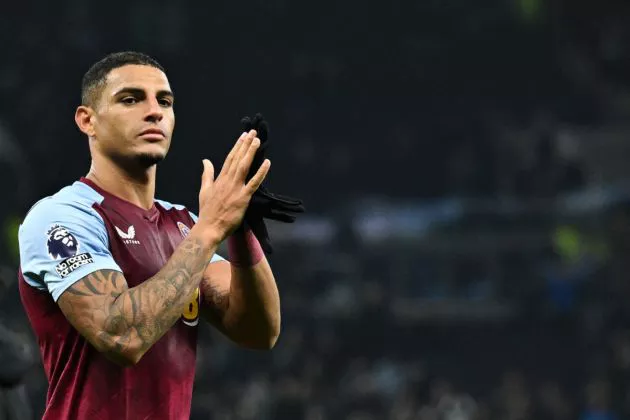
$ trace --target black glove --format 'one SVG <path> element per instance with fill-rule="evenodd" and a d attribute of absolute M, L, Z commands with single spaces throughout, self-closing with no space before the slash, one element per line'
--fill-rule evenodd
<path fill-rule="evenodd" d="M 257 136 L 260 140 L 260 145 L 252 162 L 246 181 L 247 183 L 258 170 L 264 161 L 267 151 L 269 143 L 267 142 L 269 130 L 267 122 L 261 114 L 257 113 L 253 119 L 246 116 L 241 119 L 241 124 L 244 132 L 248 132 L 253 129 L 257 131 Z"/>
<path fill-rule="evenodd" d="M 272 193 L 261 185 L 252 197 L 244 217 L 243 228 L 250 228 L 258 240 L 265 253 L 271 254 L 273 250 L 264 219 L 269 219 L 292 224 L 296 218 L 295 213 L 303 213 L 305 209 L 301 200 L 290 197 Z M 256 130 L 261 143 L 253 160 L 248 176 L 247 181 L 256 173 L 265 160 L 268 147 L 268 125 L 263 116 L 257 112 L 253 119 L 245 117 L 240 120 L 244 131 Z"/>

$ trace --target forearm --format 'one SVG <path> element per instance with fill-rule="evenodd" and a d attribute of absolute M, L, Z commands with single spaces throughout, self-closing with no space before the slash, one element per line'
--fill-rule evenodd
<path fill-rule="evenodd" d="M 281 322 L 279 293 L 272 271 L 255 237 L 249 232 L 232 235 L 228 242 L 230 264 L 219 263 L 210 267 L 207 275 L 201 285 L 204 299 L 202 310 L 205 319 L 213 324 L 233 341 L 244 347 L 256 349 L 267 349 L 273 347 L 279 335 Z"/>
<path fill-rule="evenodd" d="M 250 348 L 270 348 L 274 346 L 280 332 L 281 317 L 280 312 L 280 301 L 279 294 L 275 280 L 268 262 L 265 258 L 252 267 L 241 267 L 232 265 L 231 272 L 231 284 L 229 296 L 229 305 L 224 318 L 224 324 L 230 335 L 236 342 Z"/>
<path fill-rule="evenodd" d="M 180 244 L 167 263 L 156 275 L 137 286 L 126 290 L 114 297 L 100 315 L 104 318 L 102 328 L 97 337 L 97 348 L 112 357 L 135 363 L 141 358 L 143 354 L 169 330 L 181 316 L 183 310 L 202 280 L 204 271 L 217 246 L 213 241 L 206 239 L 200 229 L 193 228 L 189 236 Z M 114 277 L 106 281 L 116 282 Z"/>

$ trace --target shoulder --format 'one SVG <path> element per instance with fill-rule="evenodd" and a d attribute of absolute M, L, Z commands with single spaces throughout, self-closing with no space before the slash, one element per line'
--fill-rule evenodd
<path fill-rule="evenodd" d="M 93 215 L 99 214 L 93 208 L 94 204 L 100 204 L 104 199 L 104 197 L 86 184 L 78 181 L 70 185 L 63 188 L 53 195 L 41 199 L 32 206 L 25 216 L 23 224 L 27 224 L 35 222 L 42 217 L 46 218 L 55 217 L 73 217 L 81 213 Z"/>
<path fill-rule="evenodd" d="M 56 228 L 83 226 L 91 230 L 100 231 L 104 223 L 99 213 L 94 209 L 94 205 L 102 202 L 104 197 L 84 183 L 76 182 L 73 184 L 65 187 L 53 195 L 44 198 L 35 203 L 27 213 L 19 229 L 19 239 L 22 240 L 34 233 L 39 235 L 43 233 L 47 235 Z"/>
<path fill-rule="evenodd" d="M 87 185 L 80 182 L 76 182 L 53 195 L 40 200 L 30 209 L 19 228 L 18 237 L 21 271 L 27 284 L 42 290 L 49 290 L 56 301 L 64 290 L 79 279 L 96 270 L 107 269 L 122 271 L 113 258 L 109 249 L 109 239 L 105 223 L 95 207 L 103 201 L 104 197 Z"/>

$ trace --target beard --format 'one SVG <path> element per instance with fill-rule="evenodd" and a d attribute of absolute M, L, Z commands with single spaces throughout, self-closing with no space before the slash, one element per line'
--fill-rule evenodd
<path fill-rule="evenodd" d="M 136 165 L 144 169 L 147 169 L 154 165 L 156 165 L 161 162 L 165 159 L 165 155 L 156 153 L 141 153 L 135 156 Z"/>
<path fill-rule="evenodd" d="M 134 154 L 115 154 L 111 156 L 112 160 L 120 167 L 130 174 L 141 177 L 145 174 L 148 169 L 157 164 L 163 161 L 166 157 L 164 153 L 153 153 L 142 152 Z"/>

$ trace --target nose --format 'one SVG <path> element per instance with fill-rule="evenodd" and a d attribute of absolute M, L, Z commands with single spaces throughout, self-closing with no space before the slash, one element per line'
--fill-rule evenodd
<path fill-rule="evenodd" d="M 162 120 L 163 116 L 163 110 L 158 101 L 154 97 L 154 99 L 147 101 L 148 105 L 147 112 L 145 116 L 145 121 L 150 122 L 158 122 Z"/>

